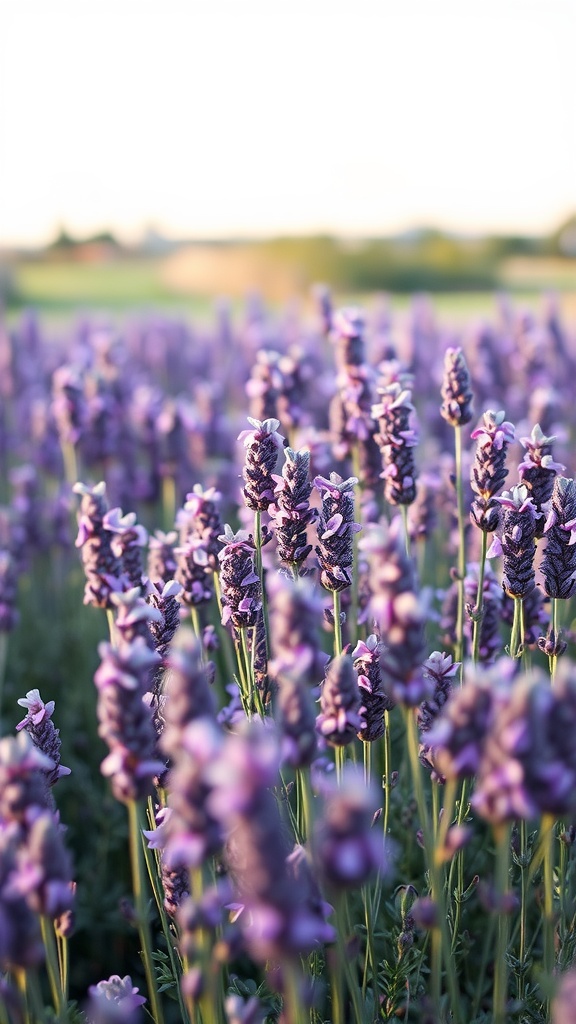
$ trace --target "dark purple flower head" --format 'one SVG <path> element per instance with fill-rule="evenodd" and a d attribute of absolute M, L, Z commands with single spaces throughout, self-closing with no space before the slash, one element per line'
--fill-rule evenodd
<path fill-rule="evenodd" d="M 360 713 L 361 699 L 358 684 L 358 678 L 350 655 L 343 653 L 330 662 L 326 671 L 326 675 L 321 691 L 320 701 L 321 711 L 317 719 L 317 730 L 333 746 L 343 746 L 352 742 L 359 731 L 364 728 L 365 723 Z"/>
<path fill-rule="evenodd" d="M 274 475 L 275 485 L 275 502 L 269 506 L 268 512 L 274 521 L 279 558 L 290 566 L 301 567 L 313 547 L 307 543 L 307 528 L 318 516 L 317 510 L 310 506 L 310 497 L 312 486 L 309 478 L 310 452 L 305 450 L 295 452 L 289 447 L 284 448 L 285 460 L 281 476 Z"/>
<path fill-rule="evenodd" d="M 505 467 L 506 452 L 509 444 L 514 441 L 514 426 L 504 419 L 504 411 L 495 412 L 489 409 L 483 416 L 482 424 L 470 436 L 477 441 L 476 454 L 471 476 L 471 486 L 476 495 L 472 504 L 471 513 L 472 520 L 478 527 L 486 532 L 492 532 L 497 528 L 499 517 L 499 510 L 495 502 L 495 498 L 502 486 L 508 472 Z"/>
<path fill-rule="evenodd" d="M 336 889 L 358 887 L 369 881 L 378 872 L 386 871 L 388 862 L 381 828 L 373 828 L 374 815 L 380 803 L 375 791 L 367 787 L 361 774 L 356 768 L 349 765 L 345 768 L 340 786 L 326 786 L 324 811 L 315 828 L 313 840 L 314 861 L 320 874 L 328 884 Z"/>
<path fill-rule="evenodd" d="M 57 426 L 59 436 L 62 443 L 76 445 L 81 438 L 86 418 L 86 409 L 81 376 L 73 367 L 64 365 L 58 368 L 54 373 L 52 379 L 52 413 Z"/>
<path fill-rule="evenodd" d="M 378 432 L 375 438 L 379 446 L 384 469 L 381 475 L 385 482 L 385 498 L 393 505 L 409 505 L 414 501 L 416 494 L 416 471 L 412 448 L 418 443 L 418 436 L 413 422 L 414 408 L 411 402 L 411 391 L 402 388 L 399 383 L 394 383 L 379 389 L 381 401 L 372 407 L 372 416 L 378 420 Z"/>
<path fill-rule="evenodd" d="M 502 508 L 502 518 L 487 557 L 503 556 L 503 586 L 507 594 L 512 597 L 526 597 L 534 588 L 535 527 L 537 512 L 526 486 L 520 485 L 494 499 Z"/>
<path fill-rule="evenodd" d="M 123 515 L 121 508 L 114 508 L 105 513 L 102 526 L 112 534 L 111 545 L 112 552 L 121 562 L 122 570 L 126 575 L 132 587 L 140 587 L 142 583 L 142 574 L 143 570 L 141 549 L 147 546 L 148 540 L 147 530 L 136 522 L 137 518 L 134 512 Z"/>
<path fill-rule="evenodd" d="M 8 736 L 0 740 L 0 822 L 23 822 L 39 808 L 43 809 L 51 807 L 51 798 L 47 783 L 47 775 L 56 768 L 53 761 L 36 747 L 27 731 L 21 731 L 15 738 Z"/>
<path fill-rule="evenodd" d="M 74 902 L 74 889 L 72 885 L 72 869 L 70 857 L 64 846 L 61 830 L 51 810 L 43 810 L 33 816 L 26 829 L 16 855 L 16 869 L 9 875 L 2 894 L 7 898 L 23 897 L 34 912 L 55 919 L 71 910 Z"/>
<path fill-rule="evenodd" d="M 256 623 L 261 604 L 260 581 L 255 569 L 255 546 L 252 536 L 241 530 L 235 534 L 227 523 L 224 528 L 224 534 L 219 538 L 224 546 L 219 554 L 223 611 L 222 620 L 224 626 L 229 620 L 236 629 L 252 628 Z"/>
<path fill-rule="evenodd" d="M 373 742 L 384 734 L 384 712 L 393 708 L 393 702 L 383 690 L 381 665 L 381 657 L 384 646 L 376 634 L 372 634 L 364 641 L 359 641 L 350 656 L 354 659 L 354 668 L 357 673 L 361 704 L 360 713 L 364 723 L 357 736 L 365 742 Z"/>
<path fill-rule="evenodd" d="M 562 473 L 566 469 L 564 465 L 555 461 L 552 454 L 552 447 L 556 436 L 546 436 L 538 424 L 533 428 L 530 436 L 520 438 L 520 442 L 526 450 L 523 460 L 519 465 L 518 470 L 521 482 L 527 487 L 532 498 L 537 512 L 540 516 L 536 524 L 538 537 L 542 535 L 544 520 L 542 513 L 544 504 L 550 500 L 556 473 Z"/>
<path fill-rule="evenodd" d="M 576 482 L 561 476 L 555 476 L 552 496 L 547 506 L 547 516 L 544 531 L 546 546 L 541 566 L 545 590 L 549 597 L 564 599 L 570 598 L 576 589 Z"/>
<path fill-rule="evenodd" d="M 25 728 L 35 745 L 44 754 L 53 762 L 53 767 L 45 772 L 49 785 L 53 785 L 59 778 L 70 774 L 71 770 L 60 763 L 60 751 L 61 743 L 58 729 L 56 729 L 51 719 L 56 704 L 53 700 L 45 704 L 42 700 L 38 689 L 33 689 L 27 692 L 26 697 L 18 700 L 18 704 L 27 709 L 27 715 L 16 726 L 17 731 Z"/>
<path fill-rule="evenodd" d="M 74 485 L 73 491 L 82 496 L 78 518 L 79 530 L 75 545 L 80 548 L 86 579 L 84 603 L 104 608 L 110 607 L 110 595 L 122 572 L 121 560 L 113 553 L 111 533 L 104 527 L 104 519 L 108 510 L 105 483 L 101 482 L 91 489 L 80 482 Z"/>
<path fill-rule="evenodd" d="M 424 629 L 426 613 L 422 600 L 416 592 L 413 565 L 407 555 L 401 520 L 397 517 L 387 529 L 382 526 L 373 526 L 359 546 L 369 562 L 371 596 L 368 609 L 384 645 L 381 655 L 381 665 L 384 690 L 391 699 L 414 707 L 432 693 L 432 683 L 422 673 L 422 662 L 424 655 Z"/>
<path fill-rule="evenodd" d="M 278 457 L 278 449 L 283 446 L 284 438 L 278 432 L 279 422 L 276 418 L 260 421 L 247 417 L 254 429 L 242 431 L 237 439 L 243 441 L 246 450 L 246 456 L 243 474 L 245 485 L 243 492 L 247 507 L 255 511 L 266 511 L 274 499 L 274 482 L 273 475 Z"/>
<path fill-rule="evenodd" d="M 321 633 L 323 617 L 323 603 L 319 594 L 309 580 L 300 578 L 295 582 L 279 575 L 271 577 L 269 587 L 271 600 L 270 602 L 272 659 L 268 667 L 272 675 L 284 675 L 301 679 L 310 687 L 316 687 L 323 679 L 328 656 L 321 648 Z"/>
<path fill-rule="evenodd" d="M 444 366 L 444 374 L 441 392 L 443 400 L 440 412 L 443 418 L 454 427 L 460 427 L 471 421 L 472 415 L 472 406 L 473 394 L 471 388 L 470 376 L 463 351 L 460 347 L 450 347 L 445 351 Z"/>
<path fill-rule="evenodd" d="M 354 477 L 343 480 L 339 474 L 332 472 L 329 479 L 317 475 L 313 484 L 322 494 L 322 504 L 317 527 L 319 543 L 316 548 L 321 570 L 320 581 L 324 588 L 333 592 L 339 592 L 350 586 L 352 581 L 353 547 L 353 535 L 361 529 L 360 525 L 354 522 L 354 502 L 353 489 L 358 480 Z"/>

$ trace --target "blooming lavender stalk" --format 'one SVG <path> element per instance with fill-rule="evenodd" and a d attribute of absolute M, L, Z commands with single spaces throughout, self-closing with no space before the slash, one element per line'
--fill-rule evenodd
<path fill-rule="evenodd" d="M 508 595 L 515 599 L 515 617 L 510 648 L 513 657 L 517 656 L 521 644 L 522 600 L 531 593 L 535 585 L 535 575 L 533 563 L 535 548 L 535 531 L 536 509 L 526 487 L 521 484 L 496 499 L 503 508 L 502 522 L 487 555 L 493 557 L 503 554 L 503 587 Z"/>
<path fill-rule="evenodd" d="M 576 481 L 556 475 L 544 530 L 547 541 L 541 567 L 546 592 L 551 598 L 568 600 L 576 589 Z"/>
<path fill-rule="evenodd" d="M 471 510 L 471 520 L 485 533 L 494 531 L 498 524 L 500 510 L 494 499 L 501 489 L 508 472 L 505 466 L 505 462 L 508 445 L 514 441 L 514 428 L 512 423 L 504 420 L 504 411 L 495 412 L 489 409 L 483 416 L 482 424 L 472 432 L 471 438 L 477 441 L 475 460 L 472 468 L 471 481 L 472 489 L 477 496 L 473 502 Z"/>
<path fill-rule="evenodd" d="M 77 470 L 75 448 L 81 438 L 85 423 L 86 411 L 82 380 L 79 375 L 72 367 L 62 366 L 54 372 L 52 380 L 53 387 L 52 412 L 57 429 L 62 451 L 68 484 L 72 485 L 77 478 Z"/>
<path fill-rule="evenodd" d="M 279 421 L 273 418 L 261 421 L 247 417 L 253 429 L 242 431 L 237 438 L 243 442 L 246 449 L 246 455 L 243 475 L 245 482 L 243 492 L 246 505 L 255 512 L 266 511 L 274 499 L 274 484 L 273 475 L 278 457 L 278 449 L 283 446 L 284 438 L 278 433 Z"/>
<path fill-rule="evenodd" d="M 358 737 L 366 743 L 372 743 L 383 735 L 385 730 L 384 719 L 384 713 L 392 709 L 394 703 L 383 690 L 382 682 L 381 659 L 384 646 L 376 634 L 370 634 L 365 641 L 359 641 L 350 656 L 354 659 L 354 668 L 357 673 L 361 703 L 360 714 L 364 723 L 358 733 Z"/>
<path fill-rule="evenodd" d="M 165 584 L 174 579 L 177 566 L 174 550 L 174 546 L 178 536 L 176 531 L 165 532 L 158 530 L 149 538 L 147 572 L 148 578 L 155 584 L 161 581 Z"/>
<path fill-rule="evenodd" d="M 224 546 L 219 553 L 223 611 L 222 622 L 224 626 L 230 621 L 236 630 L 240 630 L 252 627 L 256 624 L 258 611 L 261 605 L 261 591 L 259 578 L 254 569 L 255 545 L 251 535 L 241 530 L 235 534 L 227 523 L 219 539 Z"/>
<path fill-rule="evenodd" d="M 153 648 L 162 660 L 157 666 L 151 680 L 150 703 L 153 710 L 153 718 L 157 735 L 161 732 L 163 722 L 161 708 L 162 700 L 160 692 L 164 676 L 164 660 L 177 630 L 180 625 L 180 611 L 181 607 L 178 599 L 181 589 L 180 585 L 174 579 L 165 584 L 161 591 L 156 585 L 148 581 L 146 600 L 151 606 L 159 612 L 160 618 L 153 618 L 148 623 Z"/>
<path fill-rule="evenodd" d="M 285 461 L 282 471 L 282 476 L 276 476 L 275 503 L 269 506 L 268 510 L 275 523 L 275 532 L 279 557 L 292 572 L 296 576 L 304 571 L 305 561 L 313 546 L 307 543 L 307 528 L 317 517 L 317 510 L 310 507 L 310 496 L 312 488 L 309 478 L 310 452 L 305 450 L 295 452 L 289 447 L 285 447 Z"/>
<path fill-rule="evenodd" d="M 176 520 L 179 531 L 179 545 L 174 552 L 177 558 L 177 569 L 175 577 L 183 588 L 180 600 L 193 609 L 210 601 L 213 593 L 214 573 L 218 568 L 219 537 L 222 531 L 219 508 L 222 495 L 214 488 L 203 489 L 198 483 L 188 495 L 183 509 L 179 511 Z"/>
<path fill-rule="evenodd" d="M 544 531 L 545 517 L 543 507 L 551 498 L 556 473 L 562 473 L 566 467 L 562 464 L 555 462 L 552 453 L 552 446 L 556 436 L 546 436 L 537 423 L 529 436 L 520 438 L 520 442 L 526 450 L 523 460 L 519 465 L 518 470 L 521 482 L 526 486 L 535 506 L 537 516 L 536 525 L 536 536 L 541 537 Z"/>
<path fill-rule="evenodd" d="M 27 709 L 26 716 L 16 726 L 17 731 L 25 729 L 30 736 L 35 746 L 53 762 L 53 767 L 46 771 L 47 782 L 51 787 L 59 778 L 69 775 L 71 770 L 60 763 L 60 753 L 61 743 L 58 730 L 53 724 L 52 717 L 55 707 L 55 701 L 43 702 L 39 690 L 35 688 L 27 692 L 25 698 L 21 698 L 16 702 Z"/>
<path fill-rule="evenodd" d="M 434 770 L 434 761 L 427 740 L 427 736 L 452 693 L 453 689 L 453 680 L 459 670 L 460 666 L 457 662 L 453 662 L 452 656 L 435 650 L 423 664 L 424 673 L 431 679 L 434 685 L 434 691 L 431 697 L 423 701 L 418 709 L 417 720 L 420 734 L 419 756 L 422 763 L 432 769 L 432 777 L 435 782 L 441 779 Z"/>
<path fill-rule="evenodd" d="M 343 653 L 332 660 L 329 664 L 321 691 L 320 702 L 321 711 L 317 719 L 317 729 L 327 742 L 336 747 L 342 747 L 352 742 L 359 731 L 365 727 L 365 723 L 360 714 L 361 702 L 357 675 L 350 655 Z"/>
<path fill-rule="evenodd" d="M 126 575 L 131 587 L 143 587 L 143 566 L 141 549 L 147 545 L 148 535 L 144 527 L 136 523 L 136 513 L 128 513 L 123 516 L 121 508 L 113 508 L 104 514 L 103 523 L 104 529 L 112 532 L 111 547 L 112 552 L 120 561 L 122 570 Z"/>
<path fill-rule="evenodd" d="M 18 848 L 16 839 L 11 830 L 4 828 L 0 830 L 0 915 L 2 922 L 2 929 L 0 943 L 0 966 L 3 971 L 13 971 L 20 969 L 35 968 L 43 962 L 45 953 L 37 914 L 33 912 L 23 896 L 9 890 L 9 884 L 18 870 L 17 858 Z M 22 1009 L 18 1005 L 13 1020 L 21 1019 L 18 1014 Z M 4 1003 L 7 992 L 0 989 L 0 998 Z"/>
<path fill-rule="evenodd" d="M 95 674 L 94 681 L 98 690 L 98 733 L 111 749 L 101 766 L 102 774 L 112 779 L 112 788 L 115 798 L 126 803 L 133 802 L 152 793 L 152 779 L 164 770 L 164 764 L 156 756 L 156 733 L 153 725 L 151 708 L 143 701 L 144 694 L 149 690 L 151 673 L 160 660 L 158 655 L 148 647 L 144 639 L 138 636 L 132 642 L 122 641 L 118 649 L 103 641 L 98 647 L 101 663 Z"/>
<path fill-rule="evenodd" d="M 84 603 L 103 608 L 110 608 L 110 594 L 122 571 L 120 559 L 113 553 L 110 532 L 104 527 L 104 519 L 108 510 L 105 483 L 101 482 L 92 489 L 81 483 L 74 484 L 73 491 L 81 495 L 81 501 L 78 519 L 79 530 L 75 546 L 80 548 L 86 577 L 84 596 Z"/>
<path fill-rule="evenodd" d="M 354 477 L 344 480 L 336 473 L 331 473 L 329 479 L 317 475 L 313 484 L 322 494 L 322 503 L 317 526 L 319 543 L 315 548 L 320 564 L 320 581 L 323 587 L 334 594 L 334 622 L 337 654 L 341 653 L 339 595 L 341 591 L 351 586 L 352 580 L 353 550 L 353 535 L 361 529 L 360 525 L 354 522 L 354 502 L 353 489 L 358 479 Z"/>
<path fill-rule="evenodd" d="M 358 887 L 368 882 L 378 871 L 383 872 L 387 867 L 387 853 L 385 849 L 381 830 L 372 828 L 378 800 L 375 790 L 366 786 L 361 774 L 355 767 L 347 765 L 340 785 L 327 790 L 324 812 L 316 827 L 313 841 L 314 861 L 322 877 L 335 890 Z"/>
<path fill-rule="evenodd" d="M 418 441 L 418 436 L 413 424 L 414 407 L 411 402 L 411 391 L 402 388 L 399 383 L 393 383 L 378 390 L 381 401 L 372 407 L 372 414 L 378 421 L 378 432 L 376 439 L 380 449 L 383 466 L 384 491 L 386 499 L 391 505 L 409 505 L 414 501 L 416 494 L 416 471 L 413 450 Z"/>
<path fill-rule="evenodd" d="M 469 373 L 464 354 L 460 347 L 450 347 L 445 351 L 444 366 L 444 373 L 441 391 L 443 401 L 440 412 L 443 418 L 454 427 L 463 426 L 472 419 L 472 403 L 473 397 Z"/>
<path fill-rule="evenodd" d="M 360 545 L 369 563 L 372 594 L 369 605 L 371 618 L 375 621 L 385 646 L 381 655 L 381 664 L 384 690 L 390 698 L 408 706 L 415 706 L 432 693 L 432 684 L 424 675 L 421 668 L 424 652 L 424 634 L 425 612 L 422 602 L 416 592 L 413 566 L 406 553 L 401 520 L 397 517 L 388 529 L 374 526 Z"/>
<path fill-rule="evenodd" d="M 160 744 L 163 751 L 167 756 L 172 758 L 176 756 L 181 743 L 182 734 L 188 723 L 199 718 L 213 719 L 215 715 L 215 705 L 214 696 L 209 684 L 206 666 L 202 664 L 200 643 L 189 628 L 182 627 L 165 660 L 167 671 L 164 683 L 164 715 L 165 725 Z"/>

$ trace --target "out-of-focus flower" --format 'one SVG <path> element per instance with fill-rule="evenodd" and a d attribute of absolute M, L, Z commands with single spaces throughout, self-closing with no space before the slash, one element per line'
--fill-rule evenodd
<path fill-rule="evenodd" d="M 320 699 L 321 712 L 317 719 L 317 729 L 327 742 L 335 746 L 343 746 L 352 742 L 358 732 L 364 728 L 365 722 L 360 713 L 361 701 L 357 677 L 351 656 L 344 652 L 329 663 L 321 690 Z"/>
<path fill-rule="evenodd" d="M 443 418 L 454 427 L 460 427 L 470 422 L 473 412 L 472 408 L 473 394 L 471 388 L 470 376 L 463 351 L 460 347 L 450 347 L 445 351 L 444 364 L 444 374 L 441 392 L 443 400 L 440 412 Z"/>
<path fill-rule="evenodd" d="M 348 764 L 345 768 L 340 786 L 327 788 L 324 811 L 316 826 L 312 844 L 315 864 L 324 880 L 336 889 L 358 887 L 368 882 L 378 871 L 385 872 L 388 864 L 382 829 L 373 828 L 374 814 L 378 806 L 376 793 L 367 787 L 359 771 Z"/>
<path fill-rule="evenodd" d="M 372 407 L 372 415 L 378 422 L 378 432 L 376 438 L 381 454 L 383 466 L 384 492 L 386 500 L 393 505 L 409 505 L 414 501 L 416 494 L 416 471 L 413 450 L 419 439 L 414 424 L 415 411 L 411 401 L 411 391 L 402 388 L 399 383 L 394 383 L 379 389 L 380 402 Z"/>
<path fill-rule="evenodd" d="M 80 482 L 74 485 L 74 492 L 81 495 L 81 501 L 78 522 L 79 530 L 75 545 L 80 548 L 86 579 L 84 603 L 103 608 L 110 608 L 110 596 L 122 571 L 120 559 L 113 553 L 111 533 L 104 528 L 104 519 L 108 510 L 105 483 L 101 482 L 91 489 Z"/>

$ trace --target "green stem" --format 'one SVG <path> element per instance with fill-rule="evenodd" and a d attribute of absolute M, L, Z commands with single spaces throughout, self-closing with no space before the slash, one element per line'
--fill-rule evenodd
<path fill-rule="evenodd" d="M 544 967 L 547 983 L 551 982 L 553 975 L 555 961 L 554 938 L 554 857 L 555 820 L 552 815 L 547 814 L 542 817 L 541 827 L 544 846 Z"/>
<path fill-rule="evenodd" d="M 254 536 L 256 552 L 255 557 L 255 569 L 260 581 L 262 607 L 262 611 L 264 620 L 266 641 L 266 658 L 269 659 L 269 642 L 270 632 L 268 610 L 267 597 L 265 587 L 264 572 L 262 556 L 262 540 L 261 517 L 261 510 L 255 511 L 254 530 Z"/>
<path fill-rule="evenodd" d="M 553 597 L 551 600 L 551 629 L 555 645 L 557 645 L 558 639 L 557 617 L 558 609 L 558 604 L 557 599 Z M 551 679 L 551 685 L 554 686 L 557 666 L 557 655 L 552 655 L 549 659 L 549 667 Z"/>
<path fill-rule="evenodd" d="M 487 548 L 487 531 L 481 530 L 481 549 L 479 565 L 476 605 L 474 610 L 475 614 L 473 625 L 473 645 L 472 658 L 474 663 L 477 664 L 479 660 L 479 652 L 482 623 L 484 612 L 484 604 L 483 593 L 484 589 L 485 567 Z"/>
<path fill-rule="evenodd" d="M 283 990 L 284 1014 L 283 1019 L 292 1024 L 305 1024 L 306 1016 L 300 998 L 300 984 L 301 970 L 299 970 L 295 962 L 286 960 L 282 966 L 282 972 L 284 980 Z"/>
<path fill-rule="evenodd" d="M 52 919 L 43 914 L 40 917 L 42 936 L 46 954 L 46 965 L 51 993 L 54 1007 L 58 1020 L 64 1023 L 66 1016 L 66 1010 L 67 1006 L 62 989 L 60 969 L 53 923 Z"/>
<path fill-rule="evenodd" d="M 174 477 L 170 475 L 162 477 L 162 505 L 164 525 L 165 529 L 169 532 L 173 527 L 176 514 L 176 486 Z"/>
<path fill-rule="evenodd" d="M 504 905 L 508 890 L 510 855 L 510 824 L 503 824 L 497 827 L 496 836 L 496 885 L 498 900 L 501 904 L 500 909 L 495 911 L 497 918 L 497 935 L 494 971 L 493 1005 L 494 1017 L 494 1024 L 506 1024 L 507 1018 L 508 986 L 508 965 L 506 960 L 509 937 L 509 927 L 510 917 Z"/>
<path fill-rule="evenodd" d="M 525 995 L 525 976 L 526 942 L 527 916 L 527 887 L 525 859 L 527 847 L 527 832 L 525 819 L 521 819 L 520 824 L 520 853 L 521 891 L 520 924 L 519 951 L 518 957 L 519 963 L 519 967 L 518 986 L 517 991 L 519 1000 L 523 1000 Z"/>
<path fill-rule="evenodd" d="M 333 591 L 333 606 L 334 628 L 334 648 L 335 656 L 338 657 L 342 652 L 342 632 L 340 619 L 341 609 L 340 591 Z"/>
<path fill-rule="evenodd" d="M 391 741 L 390 718 L 389 709 L 384 712 L 384 800 L 383 826 L 384 836 L 388 836 L 390 806 L 391 784 Z"/>
<path fill-rule="evenodd" d="M 152 955 L 152 949 L 150 931 L 148 919 L 148 902 L 145 890 L 145 874 L 144 855 L 142 841 L 139 804 L 134 799 L 128 802 L 130 856 L 135 907 L 141 946 L 143 963 L 145 971 L 152 1014 L 156 1024 L 163 1024 L 163 1013 L 162 1006 L 157 988 Z"/>
<path fill-rule="evenodd" d="M 64 465 L 65 477 L 67 484 L 71 489 L 77 483 L 79 478 L 78 473 L 78 469 L 75 446 L 69 442 L 62 442 L 62 452 Z"/>
<path fill-rule="evenodd" d="M 348 932 L 347 918 L 346 895 L 337 897 L 336 906 L 336 920 L 337 942 L 339 963 L 338 967 L 340 972 L 344 975 L 352 1002 L 353 1014 L 346 1013 L 347 1024 L 365 1024 L 365 1019 L 358 982 L 354 975 L 349 955 L 346 946 L 346 936 Z"/>
<path fill-rule="evenodd" d="M 192 605 L 190 609 L 191 613 L 191 618 L 192 628 L 196 638 L 201 645 L 202 642 L 202 631 L 200 622 L 200 618 L 197 606 Z"/>
<path fill-rule="evenodd" d="M 457 571 L 458 581 L 458 597 L 455 660 L 462 663 L 464 651 L 464 638 L 463 634 L 464 620 L 464 580 L 466 572 L 466 550 L 464 512 L 464 502 L 462 472 L 462 427 L 455 427 L 455 465 L 457 508 L 457 519 L 459 543 Z"/>
<path fill-rule="evenodd" d="M 523 645 L 523 598 L 515 595 L 514 599 L 514 613 L 510 645 L 510 657 L 515 659 L 521 656 Z"/>

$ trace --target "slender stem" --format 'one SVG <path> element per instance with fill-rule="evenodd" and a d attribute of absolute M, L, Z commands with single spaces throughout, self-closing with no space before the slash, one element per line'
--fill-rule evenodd
<path fill-rule="evenodd" d="M 503 824 L 496 829 L 497 858 L 496 863 L 496 883 L 498 902 L 502 905 L 494 912 L 497 916 L 497 937 L 494 973 L 493 1003 L 494 1019 L 494 1024 L 506 1024 L 507 1018 L 508 986 L 508 965 L 506 960 L 509 937 L 509 927 L 510 917 L 504 905 L 507 896 L 508 890 L 510 855 L 510 824 Z"/>
<path fill-rule="evenodd" d="M 340 617 L 341 610 L 340 591 L 333 591 L 333 606 L 334 628 L 334 651 L 337 658 L 342 652 L 342 633 Z"/>
<path fill-rule="evenodd" d="M 459 542 L 457 571 L 458 579 L 458 597 L 455 660 L 462 663 L 464 650 L 464 638 L 463 634 L 464 618 L 464 580 L 466 572 L 466 548 L 464 514 L 464 504 L 462 470 L 462 427 L 455 427 L 455 480 L 457 503 L 457 519 Z"/>
<path fill-rule="evenodd" d="M 479 565 L 477 592 L 475 610 L 474 608 L 475 616 L 473 624 L 473 645 L 472 658 L 475 665 L 479 660 L 480 641 L 484 611 L 484 600 L 483 593 L 484 589 L 485 567 L 487 547 L 487 531 L 481 530 L 481 549 Z"/>
<path fill-rule="evenodd" d="M 346 895 L 337 897 L 336 906 L 336 919 L 337 941 L 339 960 L 339 970 L 344 976 L 346 980 L 353 1007 L 353 1014 L 346 1013 L 347 1024 L 365 1024 L 365 1020 L 358 981 L 352 970 L 352 966 L 346 946 L 345 938 L 348 932 L 347 918 Z"/>
<path fill-rule="evenodd" d="M 202 632 L 199 613 L 197 605 L 191 605 L 190 612 L 191 610 L 191 620 L 193 631 L 195 635 L 197 640 L 202 644 Z"/>
<path fill-rule="evenodd" d="M 388 709 L 384 713 L 384 800 L 383 826 L 384 836 L 388 835 L 389 822 L 391 783 L 390 779 L 391 773 L 391 745 L 390 714 Z"/>
<path fill-rule="evenodd" d="M 523 597 L 514 596 L 514 613 L 510 645 L 510 657 L 515 659 L 521 656 L 523 645 Z"/>
<path fill-rule="evenodd" d="M 551 600 L 551 630 L 555 646 L 557 646 L 558 640 L 557 613 L 558 613 L 558 603 L 557 599 L 553 597 Z M 549 665 L 551 680 L 551 685 L 554 686 L 557 666 L 557 655 L 552 655 L 549 659 Z"/>
<path fill-rule="evenodd" d="M 266 646 L 266 658 L 269 659 L 269 641 L 270 633 L 267 598 L 265 586 L 263 561 L 262 558 L 262 543 L 261 510 L 255 511 L 254 532 L 254 536 L 256 552 L 255 557 L 255 569 L 260 581 L 262 608 L 265 628 Z"/>
<path fill-rule="evenodd" d="M 56 932 L 56 937 L 61 989 L 63 994 L 65 1006 L 68 1004 L 69 992 L 69 946 L 67 937 L 60 935 Z"/>
<path fill-rule="evenodd" d="M 527 914 L 527 890 L 526 867 L 525 861 L 527 845 L 527 836 L 526 821 L 521 818 L 520 825 L 520 857 L 519 855 L 521 879 L 520 934 L 519 941 L 519 952 L 518 956 L 519 964 L 518 989 L 518 999 L 523 1001 L 525 994 L 525 974 L 526 944 Z"/>
<path fill-rule="evenodd" d="M 5 674 L 8 650 L 8 633 L 5 631 L 1 631 L 0 634 L 0 723 L 2 720 L 2 709 Z"/>
<path fill-rule="evenodd" d="M 410 543 L 408 519 L 408 506 L 403 503 L 400 507 L 404 530 L 405 548 L 408 559 L 412 558 L 411 546 Z"/>
<path fill-rule="evenodd" d="M 60 969 L 53 921 L 43 913 L 40 917 L 42 936 L 46 954 L 46 965 L 54 1008 L 59 1021 L 64 1022 L 66 1013 L 66 1003 L 62 989 Z"/>
<path fill-rule="evenodd" d="M 542 817 L 541 827 L 544 846 L 544 968 L 547 982 L 552 979 L 555 959 L 554 944 L 554 853 L 555 821 L 552 815 L 547 814 Z"/>
<path fill-rule="evenodd" d="M 61 446 L 64 465 L 66 483 L 72 488 L 79 479 L 75 445 L 70 442 L 63 441 Z"/>
<path fill-rule="evenodd" d="M 140 940 L 142 947 L 142 955 L 152 1012 L 156 1024 L 163 1024 L 163 1013 L 162 1006 L 157 988 L 152 955 L 152 949 L 150 931 L 148 919 L 148 902 L 145 890 L 145 876 L 144 853 L 142 845 L 140 818 L 140 809 L 137 801 L 131 800 L 128 804 L 130 853 L 133 888 Z"/>
<path fill-rule="evenodd" d="M 300 982 L 301 972 L 294 961 L 285 960 L 282 966 L 282 972 L 284 980 L 283 990 L 284 1011 L 285 1009 L 284 1018 L 291 1024 L 305 1024 L 305 1013 L 300 998 Z"/>

